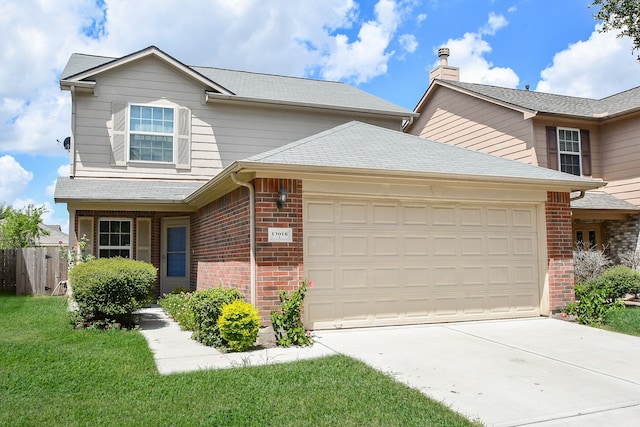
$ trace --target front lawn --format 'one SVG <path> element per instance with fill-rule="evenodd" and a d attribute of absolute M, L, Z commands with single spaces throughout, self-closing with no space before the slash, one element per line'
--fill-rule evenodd
<path fill-rule="evenodd" d="M 55 297 L 18 297 L 0 294 L 0 425 L 7 426 L 166 426 L 258 426 L 263 425 L 286 426 L 426 426 L 469 426 L 474 424 L 440 404 L 353 359 L 341 356 L 284 364 L 161 376 L 157 373 L 152 355 L 143 336 L 136 331 L 73 330 L 69 324 L 63 299 Z"/>
<path fill-rule="evenodd" d="M 604 328 L 609 330 L 626 334 L 640 336 L 640 308 L 628 307 L 622 310 L 614 310 L 609 313 L 604 320 Z"/>

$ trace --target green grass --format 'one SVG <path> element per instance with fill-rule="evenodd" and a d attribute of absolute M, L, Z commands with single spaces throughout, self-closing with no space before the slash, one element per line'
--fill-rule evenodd
<path fill-rule="evenodd" d="M 640 336 L 640 308 L 626 308 L 623 310 L 612 310 L 607 316 L 604 322 L 604 328 L 609 330 L 626 334 Z"/>
<path fill-rule="evenodd" d="M 359 362 L 342 355 L 294 363 L 159 376 L 152 355 L 142 335 L 135 331 L 73 330 L 68 321 L 63 300 L 55 297 L 20 297 L 0 295 L 0 425 L 5 426 L 194 426 L 198 425 L 215 426 L 426 426 L 468 426 L 473 424 L 444 406 Z"/>

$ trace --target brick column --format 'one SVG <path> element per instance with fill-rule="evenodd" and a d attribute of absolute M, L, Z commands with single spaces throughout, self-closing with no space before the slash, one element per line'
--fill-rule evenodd
<path fill-rule="evenodd" d="M 563 310 L 567 303 L 575 300 L 574 285 L 574 271 L 572 227 L 572 222 L 569 193 L 547 192 L 546 223 L 547 239 L 549 306 L 549 310 L 553 313 Z"/>
<path fill-rule="evenodd" d="M 304 278 L 303 257 L 303 221 L 302 182 L 298 180 L 257 178 L 254 182 L 256 201 L 256 252 L 257 276 L 256 280 L 257 296 L 256 305 L 260 313 L 263 324 L 270 324 L 270 311 L 278 308 L 280 304 L 278 295 L 281 290 L 293 291 Z M 292 242 L 268 242 L 268 228 L 292 228 Z M 276 201 L 280 187 L 287 189 L 287 201 L 280 210 L 276 205 Z"/>

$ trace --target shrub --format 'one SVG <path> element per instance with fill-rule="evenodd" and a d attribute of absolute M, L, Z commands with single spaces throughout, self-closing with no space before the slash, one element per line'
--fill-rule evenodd
<path fill-rule="evenodd" d="M 190 301 L 193 294 L 192 292 L 180 292 L 178 293 L 171 293 L 158 300 L 158 304 L 177 322 L 178 322 L 182 330 L 193 330 L 195 326 L 193 311 L 190 305 Z"/>
<path fill-rule="evenodd" d="M 271 313 L 271 321 L 276 337 L 277 344 L 284 347 L 288 347 L 292 345 L 303 346 L 312 344 L 313 340 L 304 328 L 301 317 L 301 309 L 307 289 L 312 286 L 312 282 L 303 281 L 297 289 L 290 294 L 283 290 L 279 294 L 281 305 L 279 314 L 275 309 Z"/>
<path fill-rule="evenodd" d="M 621 264 L 626 266 L 634 270 L 640 270 L 640 253 L 633 250 L 620 254 L 619 256 Z"/>
<path fill-rule="evenodd" d="M 218 326 L 218 319 L 221 313 L 223 306 L 237 300 L 244 299 L 244 295 L 235 288 L 226 288 L 218 287 L 194 292 L 189 302 L 189 306 L 193 313 L 194 323 L 193 334 L 193 338 L 209 346 L 224 347 L 225 342 L 221 336 Z"/>
<path fill-rule="evenodd" d="M 606 287 L 611 290 L 610 299 L 623 298 L 628 294 L 636 294 L 640 292 L 640 273 L 626 266 L 618 265 L 607 270 L 598 278 L 594 280 L 592 284 L 595 286 Z"/>
<path fill-rule="evenodd" d="M 581 247 L 574 251 L 574 275 L 576 283 L 585 283 L 600 276 L 613 263 L 602 250 L 598 250 L 591 248 L 585 249 Z"/>
<path fill-rule="evenodd" d="M 157 275 L 157 270 L 153 265 L 140 261 L 121 258 L 103 258 L 80 264 L 69 271 L 69 278 L 71 282 L 73 291 L 73 297 L 77 304 L 79 314 L 85 322 L 103 321 L 108 319 L 127 324 L 131 324 L 133 312 L 152 302 L 152 291 Z"/>
<path fill-rule="evenodd" d="M 614 291 L 607 285 L 607 281 L 596 285 L 592 283 L 584 284 L 579 284 L 575 286 L 576 302 L 568 304 L 565 313 L 576 316 L 579 323 L 590 325 L 600 325 L 611 311 L 620 309 L 624 309 L 624 304 L 621 300 L 610 298 Z"/>
<path fill-rule="evenodd" d="M 233 302 L 223 306 L 221 314 L 218 320 L 218 325 L 221 337 L 227 342 L 229 347 L 236 351 L 244 351 L 251 347 L 256 340 L 258 335 L 260 323 L 260 318 L 257 310 L 250 304 L 242 300 L 236 300 Z"/>

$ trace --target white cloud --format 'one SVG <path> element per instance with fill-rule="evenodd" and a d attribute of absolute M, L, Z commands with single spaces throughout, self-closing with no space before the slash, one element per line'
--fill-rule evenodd
<path fill-rule="evenodd" d="M 508 21 L 504 17 L 503 15 L 497 15 L 494 13 L 490 13 L 488 20 L 484 27 L 481 29 L 481 33 L 488 35 L 493 35 L 500 29 L 508 25 Z"/>
<path fill-rule="evenodd" d="M 448 47 L 451 54 L 449 64 L 460 68 L 460 77 L 461 81 L 509 87 L 516 87 L 519 82 L 519 77 L 510 67 L 498 67 L 484 57 L 492 51 L 491 46 L 482 36 L 491 35 L 508 24 L 507 20 L 501 15 L 490 14 L 486 25 L 478 31 L 465 33 L 462 38 L 450 39 L 439 47 Z M 431 68 L 438 66 L 440 62 L 436 61 Z"/>
<path fill-rule="evenodd" d="M 418 25 L 422 25 L 420 24 L 427 19 L 427 14 L 423 13 L 416 15 L 416 22 Z"/>
<path fill-rule="evenodd" d="M 640 66 L 631 52 L 632 43 L 629 38 L 617 38 L 614 32 L 600 33 L 596 29 L 587 40 L 572 44 L 566 49 L 555 54 L 552 64 L 541 72 L 541 78 L 536 87 L 537 91 L 592 98 L 602 98 L 628 89 L 640 85 Z"/>
<path fill-rule="evenodd" d="M 347 36 L 343 34 L 337 34 L 329 45 L 328 51 L 324 56 L 321 74 L 325 79 L 334 80 L 348 80 L 357 84 L 366 82 L 379 75 L 386 73 L 388 61 L 393 55 L 395 51 L 389 51 L 388 47 L 398 28 L 404 18 L 412 7 L 406 4 L 399 4 L 390 0 L 379 0 L 374 8 L 375 19 L 363 23 L 357 36 L 357 40 L 350 42 Z"/>
<path fill-rule="evenodd" d="M 400 35 L 398 39 L 401 47 L 407 52 L 412 53 L 417 49 L 418 45 L 415 35 L 411 34 L 402 34 L 404 35 Z"/>
<path fill-rule="evenodd" d="M 12 204 L 28 185 L 33 178 L 33 173 L 24 169 L 11 155 L 5 155 L 0 158 L 0 181 L 2 184 L 0 187 L 0 204 Z"/>

